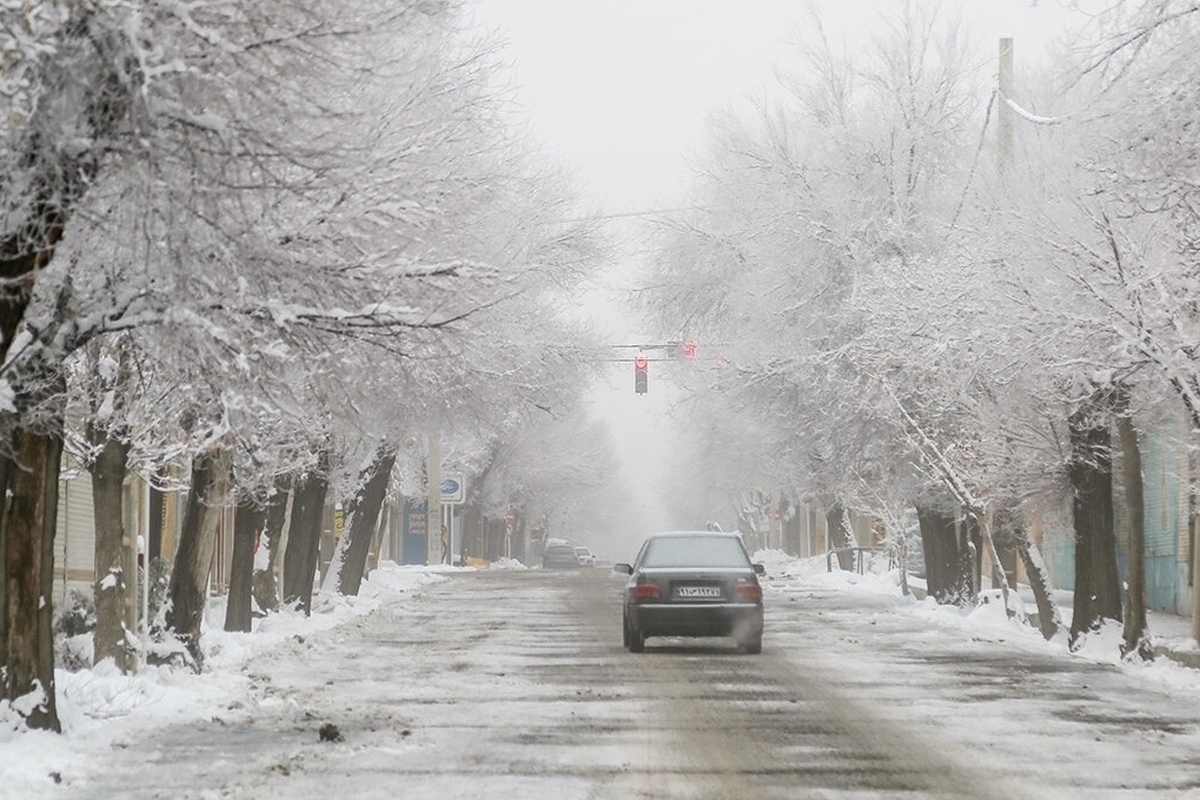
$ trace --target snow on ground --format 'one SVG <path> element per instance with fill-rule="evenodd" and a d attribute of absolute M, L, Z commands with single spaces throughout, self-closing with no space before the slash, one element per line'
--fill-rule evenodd
<path fill-rule="evenodd" d="M 201 674 L 172 666 L 144 667 L 135 675 L 124 676 L 109 662 L 80 672 L 56 671 L 57 703 L 63 734 L 21 730 L 12 713 L 0 707 L 0 798 L 31 797 L 22 787 L 37 786 L 61 764 L 87 759 L 101 762 L 113 744 L 137 731 L 212 717 L 213 708 L 228 707 L 248 695 L 250 680 L 240 669 L 258 655 L 274 648 L 286 640 L 329 629 L 391 603 L 401 602 L 427 583 L 446 580 L 441 574 L 450 567 L 405 567 L 387 564 L 371 572 L 357 597 L 321 594 L 314 596 L 311 617 L 297 611 L 286 611 L 255 620 L 252 633 L 229 633 L 222 630 L 226 606 L 220 598 L 209 604 L 201 634 L 206 666 Z"/>
<path fill-rule="evenodd" d="M 202 641 L 206 655 L 203 673 L 172 667 L 144 667 L 135 675 L 123 676 L 108 664 L 76 672 L 58 671 L 58 707 L 64 730 L 61 735 L 22 729 L 13 712 L 0 709 L 0 797 L 24 797 L 59 765 L 91 762 L 99 772 L 113 747 L 126 739 L 170 725 L 211 718 L 213 708 L 232 708 L 250 696 L 251 680 L 244 667 L 258 657 L 284 644 L 349 622 L 386 605 L 403 603 L 432 582 L 445 581 L 447 572 L 474 568 L 383 566 L 371 573 L 358 597 L 321 594 L 315 597 L 312 616 L 288 610 L 256 621 L 250 634 L 223 632 L 224 603 L 216 599 L 208 609 Z M 1093 636 L 1078 653 L 1068 653 L 1065 630 L 1048 642 L 1033 628 L 1007 617 L 999 601 L 971 609 L 948 607 L 902 594 L 897 571 L 865 574 L 827 570 L 824 556 L 800 560 L 778 551 L 760 551 L 754 559 L 766 566 L 767 599 L 814 591 L 869 594 L 886 601 L 891 611 L 924 619 L 927 628 L 963 641 L 1001 641 L 1011 646 L 1112 664 L 1165 691 L 1200 695 L 1200 671 L 1163 659 L 1147 664 L 1123 662 L 1119 657 L 1120 627 L 1116 624 Z M 1163 614 L 1151 614 L 1151 631 L 1157 645 L 1194 651 L 1187 620 Z M 1069 620 L 1069 594 L 1056 596 L 1065 620 Z M 519 562 L 508 561 L 496 567 L 512 570 L 525 569 Z"/>
<path fill-rule="evenodd" d="M 998 598 L 970 609 L 939 605 L 931 597 L 920 600 L 902 595 L 899 571 L 860 574 L 835 570 L 827 572 L 825 555 L 798 560 L 780 551 L 758 551 L 753 560 L 766 566 L 769 590 L 785 594 L 816 589 L 865 593 L 895 597 L 895 610 L 925 619 L 929 628 L 960 633 L 964 639 L 999 642 L 1012 646 L 1114 665 L 1148 683 L 1169 690 L 1191 689 L 1200 692 L 1200 671 L 1163 657 L 1151 662 L 1127 661 L 1121 658 L 1122 625 L 1111 622 L 1099 632 L 1089 635 L 1078 650 L 1072 654 L 1067 645 L 1072 601 L 1070 592 L 1057 592 L 1054 597 L 1063 625 L 1053 640 L 1046 641 L 1036 628 L 1006 614 L 1004 605 Z M 1148 615 L 1151 641 L 1159 649 L 1182 653 L 1196 652 L 1197 644 L 1190 634 L 1190 620 L 1175 615 L 1150 611 Z M 1034 607 L 1032 595 L 1024 588 L 1009 604 L 1029 612 Z"/>

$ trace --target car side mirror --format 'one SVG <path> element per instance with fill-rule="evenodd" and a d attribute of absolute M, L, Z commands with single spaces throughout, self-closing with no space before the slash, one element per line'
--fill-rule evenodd
<path fill-rule="evenodd" d="M 755 573 L 759 575 L 764 575 L 766 571 L 764 565 L 760 563 L 756 563 L 752 565 Z"/>
<path fill-rule="evenodd" d="M 632 575 L 633 571 L 633 567 L 629 564 L 625 563 L 617 563 L 612 566 L 612 571 L 615 572 L 627 575 Z"/>

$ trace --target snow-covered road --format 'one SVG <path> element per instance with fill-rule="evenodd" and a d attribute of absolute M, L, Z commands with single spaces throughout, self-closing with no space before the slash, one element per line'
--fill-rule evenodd
<path fill-rule="evenodd" d="M 741 655 L 722 641 L 650 640 L 646 654 L 632 655 L 620 648 L 618 585 L 605 570 L 565 573 L 496 570 L 457 572 L 333 627 L 287 636 L 224 676 L 227 693 L 208 687 L 214 705 L 202 717 L 146 724 L 113 719 L 115 733 L 68 736 L 60 753 L 5 783 L 13 797 L 80 798 L 500 798 L 677 798 L 782 797 L 1159 798 L 1200 796 L 1200 685 L 1194 672 L 1170 667 L 1130 668 L 1071 655 L 1006 623 L 995 625 L 825 576 L 776 580 L 768 586 L 766 643 L 762 656 Z M 0 756 L 20 754 L 33 735 L 0 744 Z M 335 726 L 341 741 L 321 741 L 320 730 Z M 37 734 L 53 751 L 61 738 Z M 44 779 L 52 767 L 60 783 Z"/>

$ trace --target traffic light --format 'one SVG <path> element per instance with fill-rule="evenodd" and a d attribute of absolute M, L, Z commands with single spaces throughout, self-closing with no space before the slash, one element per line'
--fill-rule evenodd
<path fill-rule="evenodd" d="M 694 342 L 690 341 L 686 341 L 683 346 L 683 354 L 686 359 L 691 359 L 695 357 L 696 353 L 696 346 Z"/>
<path fill-rule="evenodd" d="M 647 377 L 648 359 L 643 356 L 639 356 L 634 359 L 635 373 L 635 392 L 639 394 L 647 394 Z"/>

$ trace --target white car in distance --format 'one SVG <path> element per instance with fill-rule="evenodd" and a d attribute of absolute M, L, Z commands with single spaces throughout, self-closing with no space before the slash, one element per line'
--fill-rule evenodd
<path fill-rule="evenodd" d="M 595 557 L 588 547 L 584 546 L 575 546 L 574 551 L 580 567 L 595 567 Z"/>

